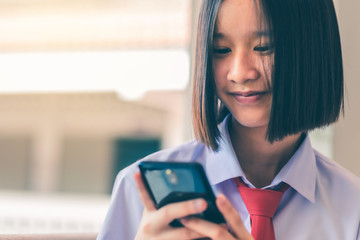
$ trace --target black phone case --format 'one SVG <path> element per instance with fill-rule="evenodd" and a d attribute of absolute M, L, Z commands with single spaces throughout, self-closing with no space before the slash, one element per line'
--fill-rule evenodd
<path fill-rule="evenodd" d="M 139 164 L 139 167 L 144 184 L 155 204 L 156 208 L 160 208 L 167 204 L 198 198 L 202 198 L 206 200 L 208 205 L 207 209 L 201 214 L 194 215 L 194 216 L 205 219 L 212 222 L 219 223 L 225 223 L 225 220 L 217 208 L 215 202 L 215 196 L 208 181 L 205 173 L 201 165 L 193 162 L 189 163 L 175 162 L 162 162 L 144 161 Z M 174 227 L 179 227 L 183 225 L 177 220 L 175 220 L 169 224 Z"/>

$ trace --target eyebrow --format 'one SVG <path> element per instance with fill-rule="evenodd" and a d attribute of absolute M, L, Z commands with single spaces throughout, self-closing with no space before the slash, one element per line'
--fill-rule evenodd
<path fill-rule="evenodd" d="M 268 31 L 264 31 L 260 30 L 262 31 L 256 31 L 254 32 L 254 36 L 259 37 L 270 37 L 270 32 Z M 216 32 L 216 30 L 213 35 L 213 38 L 216 39 L 222 39 L 226 38 L 226 35 L 220 32 Z"/>
<path fill-rule="evenodd" d="M 213 37 L 215 39 L 221 39 L 225 38 L 224 34 L 219 32 L 214 32 Z"/>

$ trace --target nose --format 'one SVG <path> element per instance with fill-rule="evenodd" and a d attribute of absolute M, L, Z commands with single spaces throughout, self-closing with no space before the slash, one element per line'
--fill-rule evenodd
<path fill-rule="evenodd" d="M 261 74 L 259 70 L 260 65 L 255 56 L 252 56 L 252 55 L 245 52 L 239 52 L 232 55 L 231 61 L 229 65 L 229 70 L 227 76 L 228 80 L 234 83 L 246 83 L 246 82 L 255 80 L 259 79 Z"/>

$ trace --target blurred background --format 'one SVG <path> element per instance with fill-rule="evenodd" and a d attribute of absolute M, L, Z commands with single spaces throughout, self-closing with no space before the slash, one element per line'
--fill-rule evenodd
<path fill-rule="evenodd" d="M 191 73 L 194 31 L 200 0 L 0 0 L 0 233 L 35 233 L 98 232 L 107 211 L 114 179 L 118 171 L 140 158 L 152 152 L 179 144 L 192 138 L 190 114 L 190 93 L 189 84 Z M 346 85 L 346 116 L 334 126 L 311 133 L 311 137 L 315 148 L 356 174 L 360 176 L 360 164 L 357 159 L 360 154 L 359 142 L 360 96 L 357 92 L 360 87 L 360 29 L 356 26 L 360 19 L 355 9 L 360 9 L 360 2 L 356 0 L 337 0 L 336 4 L 342 36 Z"/>

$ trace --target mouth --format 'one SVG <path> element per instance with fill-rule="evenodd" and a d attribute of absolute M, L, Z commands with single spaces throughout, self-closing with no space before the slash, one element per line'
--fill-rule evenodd
<path fill-rule="evenodd" d="M 230 94 L 235 96 L 250 97 L 260 95 L 264 95 L 268 93 L 267 91 L 249 91 L 247 92 L 231 92 Z"/>
<path fill-rule="evenodd" d="M 248 91 L 246 92 L 230 92 L 230 96 L 231 94 L 239 103 L 246 104 L 250 104 L 255 103 L 261 100 L 265 95 L 269 94 L 269 92 L 267 91 Z"/>

